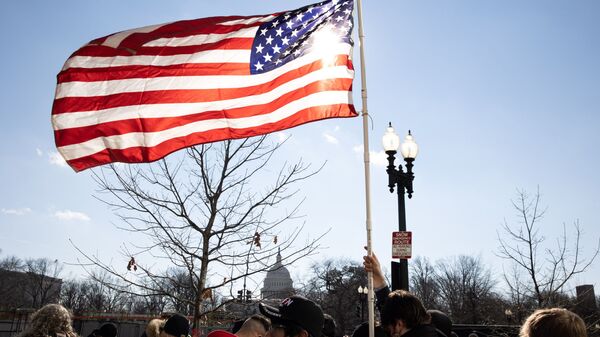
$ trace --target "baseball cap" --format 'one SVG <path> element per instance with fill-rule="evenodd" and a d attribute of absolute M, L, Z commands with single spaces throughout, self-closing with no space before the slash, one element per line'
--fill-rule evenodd
<path fill-rule="evenodd" d="M 273 324 L 290 324 L 295 325 L 307 331 L 311 337 L 320 337 L 324 323 L 324 317 L 322 309 L 314 302 L 301 296 L 296 295 L 287 298 L 282 301 L 277 308 L 261 303 L 259 305 L 260 312 L 271 320 Z"/>

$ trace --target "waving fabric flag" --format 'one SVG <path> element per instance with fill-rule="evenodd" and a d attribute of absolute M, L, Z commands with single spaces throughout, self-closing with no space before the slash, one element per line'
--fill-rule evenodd
<path fill-rule="evenodd" d="M 351 92 L 354 73 L 351 58 L 353 42 L 351 38 L 353 1 L 330 0 L 291 11 L 263 16 L 239 17 L 217 17 L 175 22 L 125 31 L 94 40 L 78 50 L 68 59 L 59 75 L 52 115 L 52 121 L 58 150 L 73 169 L 77 171 L 112 162 L 150 162 L 161 158 L 178 149 L 203 143 L 256 136 L 327 118 L 356 116 Z"/>

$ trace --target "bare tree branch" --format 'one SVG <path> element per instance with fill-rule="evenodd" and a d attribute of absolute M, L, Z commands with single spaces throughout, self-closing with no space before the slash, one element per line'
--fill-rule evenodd
<path fill-rule="evenodd" d="M 268 270 L 273 264 L 279 249 L 284 263 L 291 263 L 316 251 L 323 233 L 298 245 L 303 225 L 289 224 L 302 218 L 298 214 L 302 199 L 298 199 L 298 184 L 319 172 L 322 167 L 315 170 L 301 161 L 292 164 L 286 163 L 274 173 L 270 161 L 283 144 L 269 142 L 266 136 L 200 145 L 149 165 L 113 165 L 92 172 L 100 190 L 97 198 L 114 210 L 121 220 L 117 226 L 131 236 L 130 242 L 124 245 L 121 253 L 125 259 L 135 258 L 137 271 L 123 271 L 124 265 L 117 266 L 103 261 L 99 256 L 87 253 L 76 246 L 82 257 L 81 265 L 94 264 L 93 271 L 88 268 L 90 275 L 97 273 L 108 274 L 110 278 L 95 277 L 109 288 L 125 294 L 143 296 L 148 299 L 160 296 L 167 297 L 171 307 L 190 310 L 197 324 L 202 316 L 226 302 L 208 304 L 204 297 L 208 293 L 231 292 L 235 283 Z M 255 237 L 266 238 L 279 237 L 278 243 L 273 243 L 270 239 L 255 241 Z"/>
<path fill-rule="evenodd" d="M 545 238 L 540 232 L 541 227 L 540 223 L 547 210 L 541 206 L 541 197 L 539 186 L 534 196 L 529 196 L 524 190 L 518 190 L 516 200 L 511 201 L 519 220 L 517 225 L 511 225 L 505 220 L 497 234 L 499 246 L 497 255 L 513 264 L 510 276 L 505 273 L 504 278 L 512 294 L 513 301 L 519 306 L 526 302 L 523 298 L 528 297 L 535 300 L 537 308 L 549 305 L 557 305 L 556 300 L 562 297 L 565 287 L 574 276 L 583 272 L 593 263 L 600 251 L 600 239 L 590 257 L 583 257 L 580 225 L 578 219 L 574 224 L 574 237 L 569 237 L 566 225 L 563 223 L 562 235 L 557 238 L 554 245 L 545 245 Z M 545 259 L 540 259 L 537 255 L 543 252 Z M 526 275 L 526 281 L 522 281 L 521 274 Z"/>

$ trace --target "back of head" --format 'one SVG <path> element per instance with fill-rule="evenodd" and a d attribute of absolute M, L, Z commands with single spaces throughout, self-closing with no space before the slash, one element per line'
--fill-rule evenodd
<path fill-rule="evenodd" d="M 110 323 L 105 323 L 107 324 L 104 324 L 98 329 L 97 336 L 106 337 L 116 337 L 117 335 L 117 328 L 114 324 Z"/>
<path fill-rule="evenodd" d="M 352 334 L 352 337 L 369 337 L 369 326 L 368 322 L 365 322 L 356 327 Z M 375 337 L 388 337 L 388 336 L 381 326 L 376 326 L 374 327 Z"/>
<path fill-rule="evenodd" d="M 242 320 L 238 320 L 232 323 L 232 324 L 229 330 L 230 330 L 230 332 L 234 334 L 238 332 L 242 326 L 245 321 L 243 318 Z"/>
<path fill-rule="evenodd" d="M 161 319 L 153 319 L 148 322 L 148 323 L 145 329 L 146 335 L 148 337 L 158 337 L 163 326 L 164 326 L 165 320 Z"/>
<path fill-rule="evenodd" d="M 430 317 L 420 300 L 416 296 L 409 292 L 404 290 L 397 290 L 390 293 L 384 305 L 381 316 L 382 325 L 387 325 L 394 324 L 398 320 L 402 320 L 406 326 L 406 327 L 410 329 L 416 326 L 429 323 Z"/>
<path fill-rule="evenodd" d="M 264 336 L 270 329 L 271 324 L 269 320 L 265 317 L 261 315 L 256 314 L 247 318 L 243 323 L 240 328 L 235 334 L 242 335 L 248 333 L 255 333 L 253 334 Z"/>
<path fill-rule="evenodd" d="M 167 319 L 163 327 L 163 331 L 167 334 L 176 337 L 187 336 L 189 333 L 189 323 L 188 319 L 184 316 L 180 314 L 175 314 Z"/>
<path fill-rule="evenodd" d="M 431 324 L 437 329 L 443 333 L 447 337 L 452 337 L 452 328 L 453 324 L 451 319 L 444 313 L 438 310 L 427 310 L 427 312 L 431 318 Z"/>
<path fill-rule="evenodd" d="M 322 335 L 325 337 L 335 337 L 336 323 L 334 319 L 331 315 L 327 314 L 324 314 L 324 323 L 322 331 Z"/>
<path fill-rule="evenodd" d="M 552 308 L 548 309 L 539 309 L 529 316 L 523 325 L 520 332 L 520 337 L 587 337 L 587 334 L 584 321 L 578 315 L 568 310 L 561 308 Z"/>
<path fill-rule="evenodd" d="M 28 328 L 23 331 L 19 336 L 46 336 L 59 334 L 69 336 L 75 336 L 75 333 L 73 332 L 70 314 L 68 310 L 62 306 L 57 304 L 47 304 L 32 315 Z"/>

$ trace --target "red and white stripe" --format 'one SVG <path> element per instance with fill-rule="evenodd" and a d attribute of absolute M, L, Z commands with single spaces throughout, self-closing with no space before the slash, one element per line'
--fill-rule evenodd
<path fill-rule="evenodd" d="M 152 26 L 119 33 L 93 41 L 76 52 L 68 59 L 59 75 L 52 115 L 52 120 L 57 148 L 73 169 L 77 171 L 112 162 L 150 162 L 161 158 L 178 149 L 202 143 L 255 136 L 326 118 L 356 116 L 352 102 L 351 90 L 354 73 L 351 60 L 352 46 L 342 43 L 334 47 L 335 57 L 333 62 L 323 62 L 321 54 L 307 54 L 272 71 L 250 76 L 249 63 L 253 38 L 260 24 L 271 19 L 271 15 L 256 17 L 231 17 L 209 18 Z"/>

